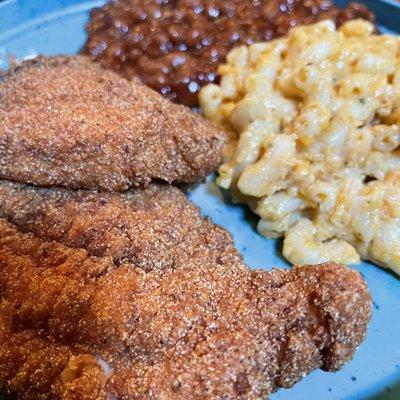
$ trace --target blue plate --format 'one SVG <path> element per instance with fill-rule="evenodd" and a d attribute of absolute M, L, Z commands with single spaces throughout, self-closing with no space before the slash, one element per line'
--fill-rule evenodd
<path fill-rule="evenodd" d="M 400 400 L 400 279 L 393 274 L 370 263 L 362 263 L 356 267 L 366 278 L 374 300 L 373 315 L 366 340 L 360 347 L 353 360 L 339 372 L 334 374 L 316 371 L 289 390 L 281 390 L 270 398 L 274 400 Z M 8 55 L 14 55 L 19 58 L 31 57 L 39 53 L 48 54 L 77 53 L 85 40 L 85 23 L 88 17 L 88 12 L 92 7 L 101 5 L 104 1 L 50 0 L 45 1 L 13 0 L 0 1 L 0 67 L 6 67 Z M 236 245 L 249 265 L 253 267 L 272 266 L 285 267 L 289 266 L 281 256 L 281 242 L 262 238 L 255 230 L 255 219 L 245 207 L 232 205 L 225 201 L 220 191 L 214 184 L 211 176 L 206 183 L 199 186 L 190 195 L 191 200 L 199 205 L 204 215 L 210 216 L 212 220 L 228 229 L 233 235 Z M 400 33 L 400 3 L 395 0 L 378 1 L 374 0 L 364 1 L 376 14 L 379 22 L 384 30 Z M 337 1 L 341 6 L 347 1 Z"/>

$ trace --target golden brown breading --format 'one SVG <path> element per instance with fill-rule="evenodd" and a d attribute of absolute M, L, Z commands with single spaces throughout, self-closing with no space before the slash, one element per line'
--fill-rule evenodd
<path fill-rule="evenodd" d="M 189 263 L 200 267 L 207 263 L 216 263 L 233 266 L 241 264 L 241 257 L 235 248 L 228 232 L 206 219 L 202 218 L 197 207 L 190 203 L 179 189 L 171 186 L 153 183 L 143 190 L 134 190 L 122 193 L 100 193 L 93 191 L 77 191 L 55 188 L 40 188 L 0 180 L 0 217 L 7 219 L 23 231 L 28 231 L 46 240 L 54 240 L 71 247 L 84 247 L 90 255 L 101 256 L 110 255 L 117 264 L 129 262 L 145 270 L 186 267 Z"/>
<path fill-rule="evenodd" d="M 216 264 L 204 264 L 202 269 L 194 268 L 189 263 L 186 268 L 145 271 L 130 264 L 116 265 L 109 256 L 97 258 L 88 256 L 85 250 L 68 248 L 55 242 L 46 242 L 29 234 L 22 234 L 7 222 L 0 221 L 0 388 L 9 395 L 17 394 L 19 399 L 107 400 L 116 399 L 262 399 L 279 387 L 289 387 L 311 370 L 320 367 L 329 370 L 337 370 L 349 359 L 364 336 L 370 313 L 370 296 L 363 280 L 358 273 L 342 266 L 329 263 L 318 266 L 295 267 L 291 270 L 255 271 Z"/>
<path fill-rule="evenodd" d="M 74 188 L 98 188 L 106 190 L 124 190 L 131 186 L 146 185 L 152 180 L 191 183 L 200 181 L 219 166 L 220 151 L 225 135 L 217 130 L 208 122 L 185 107 L 172 104 L 150 89 L 137 83 L 128 81 L 81 56 L 41 57 L 26 62 L 6 73 L 0 84 L 0 178 L 45 186 L 56 185 Z"/>

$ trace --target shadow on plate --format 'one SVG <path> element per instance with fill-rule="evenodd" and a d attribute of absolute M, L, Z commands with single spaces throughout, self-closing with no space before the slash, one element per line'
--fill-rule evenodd
<path fill-rule="evenodd" d="M 207 179 L 206 186 L 207 193 L 217 198 L 222 202 L 227 205 L 231 208 L 236 208 L 241 210 L 241 214 L 240 218 L 244 220 L 246 224 L 248 224 L 256 235 L 262 237 L 257 230 L 257 225 L 260 218 L 253 212 L 249 206 L 244 203 L 240 203 L 232 201 L 232 194 L 230 190 L 223 189 L 217 186 L 215 183 L 216 174 L 213 175 Z M 283 238 L 279 238 L 274 241 L 273 247 L 274 247 L 275 254 L 284 264 L 288 263 L 286 259 L 282 256 Z M 267 237 L 263 239 L 268 240 Z"/>
<path fill-rule="evenodd" d="M 398 381 L 398 382 L 391 386 L 390 387 L 388 386 L 378 393 L 367 398 L 364 400 L 399 400 L 400 398 L 400 381 Z"/>

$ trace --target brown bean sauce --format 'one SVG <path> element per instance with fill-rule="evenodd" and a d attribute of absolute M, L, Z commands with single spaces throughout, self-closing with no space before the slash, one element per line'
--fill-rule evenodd
<path fill-rule="evenodd" d="M 113 69 L 130 79 L 136 76 L 144 83 L 173 101 L 193 107 L 197 105 L 197 96 L 201 87 L 208 83 L 217 81 L 217 66 L 223 62 L 230 49 L 238 45 L 273 39 L 286 34 L 289 28 L 301 24 L 309 24 L 324 19 L 332 19 L 339 25 L 350 19 L 361 18 L 373 21 L 375 16 L 364 6 L 354 2 L 344 9 L 339 9 L 329 0 L 138 0 L 113 0 L 102 7 L 93 9 L 87 28 L 89 37 L 81 53 L 90 55 L 105 67 Z"/>

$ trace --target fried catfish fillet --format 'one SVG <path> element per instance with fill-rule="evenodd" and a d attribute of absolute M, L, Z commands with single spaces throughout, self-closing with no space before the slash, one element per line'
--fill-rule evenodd
<path fill-rule="evenodd" d="M 146 185 L 152 180 L 160 180 L 168 182 L 192 183 L 200 181 L 208 174 L 216 169 L 220 162 L 220 150 L 226 136 L 200 116 L 185 107 L 172 104 L 150 89 L 134 81 L 130 82 L 81 56 L 41 57 L 25 62 L 6 73 L 0 83 L 0 178 L 46 186 L 58 185 L 73 188 L 99 188 L 105 190 L 124 190 L 131 186 Z"/>
<path fill-rule="evenodd" d="M 44 240 L 54 240 L 70 247 L 83 247 L 92 256 L 111 256 L 117 265 L 128 262 L 147 271 L 154 269 L 181 268 L 190 265 L 199 269 L 204 264 L 223 264 L 234 268 L 241 264 L 241 257 L 235 248 L 231 237 L 228 232 L 201 216 L 197 207 L 187 200 L 183 192 L 176 187 L 153 183 L 143 190 L 133 190 L 120 193 L 97 192 L 86 190 L 72 190 L 56 188 L 41 188 L 0 180 L 0 216 L 15 224 L 21 231 L 33 233 Z"/>
<path fill-rule="evenodd" d="M 314 266 L 295 267 L 289 270 L 258 271 L 205 262 L 202 268 L 157 269 L 147 272 L 131 263 L 116 264 L 111 256 L 91 257 L 84 249 L 70 248 L 56 242 L 47 242 L 29 233 L 21 233 L 10 223 L 0 220 L 0 389 L 10 396 L 16 395 L 20 399 L 106 400 L 122 399 L 262 399 L 280 387 L 289 387 L 315 368 L 337 370 L 348 360 L 364 337 L 370 314 L 370 295 L 360 274 L 343 266 L 330 263 Z"/>

